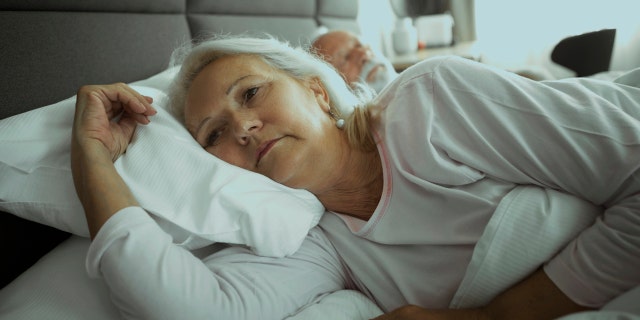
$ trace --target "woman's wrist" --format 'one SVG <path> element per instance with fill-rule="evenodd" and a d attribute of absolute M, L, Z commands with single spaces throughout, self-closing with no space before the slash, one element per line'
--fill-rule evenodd
<path fill-rule="evenodd" d="M 74 182 L 78 196 L 83 206 L 92 239 L 96 235 L 102 225 L 114 214 L 124 208 L 138 205 L 138 203 L 126 184 L 119 175 L 112 161 L 110 152 L 98 141 L 94 142 L 78 143 L 72 147 L 72 167 Z"/>
<path fill-rule="evenodd" d="M 106 161 L 113 163 L 118 156 L 113 156 L 106 146 L 101 141 L 94 139 L 88 138 L 74 137 L 72 144 L 71 152 L 72 156 L 80 157 L 84 157 L 92 160 L 101 162 Z"/>

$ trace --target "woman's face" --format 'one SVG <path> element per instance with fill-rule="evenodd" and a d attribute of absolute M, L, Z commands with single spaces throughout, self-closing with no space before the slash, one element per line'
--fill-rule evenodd
<path fill-rule="evenodd" d="M 278 182 L 294 188 L 312 189 L 314 179 L 322 179 L 322 173 L 331 168 L 330 157 L 325 156 L 333 150 L 331 145 L 337 138 L 337 130 L 329 114 L 329 102 L 328 95 L 318 80 L 300 81 L 269 65 L 257 56 L 247 55 L 221 57 L 205 67 L 195 78 L 188 92 L 185 110 L 185 117 L 187 128 L 199 143 L 211 154 L 229 163 L 264 175 Z"/>

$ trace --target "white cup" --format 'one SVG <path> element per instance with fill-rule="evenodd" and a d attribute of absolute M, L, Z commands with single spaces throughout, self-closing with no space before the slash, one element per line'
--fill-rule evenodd
<path fill-rule="evenodd" d="M 393 46 L 396 53 L 400 55 L 412 53 L 416 52 L 418 48 L 418 42 L 417 29 L 413 26 L 411 18 L 405 18 L 397 19 L 395 28 L 392 33 Z"/>

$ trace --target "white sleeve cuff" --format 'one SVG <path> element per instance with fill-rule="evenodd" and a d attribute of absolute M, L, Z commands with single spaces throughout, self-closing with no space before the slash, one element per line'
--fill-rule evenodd
<path fill-rule="evenodd" d="M 90 246 L 87 254 L 86 263 L 86 269 L 90 277 L 96 278 L 100 277 L 100 262 L 103 255 L 115 241 L 126 236 L 134 227 L 148 224 L 152 224 L 157 226 L 154 221 L 142 207 L 128 207 L 122 209 L 109 218 L 105 224 L 100 229 Z M 157 231 L 162 232 L 159 226 Z"/>

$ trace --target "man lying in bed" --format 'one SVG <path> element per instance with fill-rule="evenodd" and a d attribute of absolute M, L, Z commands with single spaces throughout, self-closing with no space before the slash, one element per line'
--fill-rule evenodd
<path fill-rule="evenodd" d="M 400 75 L 381 96 L 370 102 L 354 94 L 334 70 L 307 53 L 271 39 L 230 38 L 204 41 L 188 54 L 174 83 L 171 104 L 195 139 L 212 155 L 288 186 L 312 191 L 328 211 L 294 255 L 279 259 L 256 256 L 244 247 L 229 247 L 201 261 L 171 241 L 137 203 L 111 164 L 125 151 L 137 124 L 149 124 L 155 112 L 149 99 L 123 85 L 85 86 L 79 91 L 72 140 L 72 169 L 78 194 L 84 206 L 93 242 L 88 255 L 89 273 L 104 278 L 125 317 L 159 319 L 163 318 L 282 319 L 323 294 L 346 288 L 359 289 L 387 312 L 382 318 L 443 318 L 548 319 L 584 310 L 595 309 L 640 284 L 640 179 L 640 89 L 632 86 L 588 80 L 536 82 L 464 59 L 451 57 L 427 60 Z M 514 281 L 497 296 L 484 297 L 488 305 L 449 310 L 484 231 L 498 227 L 507 217 L 562 216 L 569 221 L 586 221 L 587 228 L 567 243 L 531 242 L 532 252 L 551 245 L 563 248 L 546 262 L 526 267 L 533 271 L 520 282 Z M 575 226 L 517 224 L 532 235 L 560 233 Z"/>
<path fill-rule="evenodd" d="M 342 30 L 333 30 L 316 37 L 312 43 L 311 49 L 326 61 L 333 65 L 349 84 L 361 83 L 371 87 L 374 91 L 379 92 L 393 80 L 397 77 L 397 73 L 391 63 L 385 56 L 380 53 L 375 53 L 370 46 L 364 43 L 354 34 L 350 32 Z"/>

